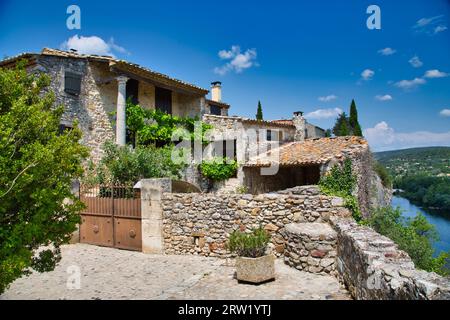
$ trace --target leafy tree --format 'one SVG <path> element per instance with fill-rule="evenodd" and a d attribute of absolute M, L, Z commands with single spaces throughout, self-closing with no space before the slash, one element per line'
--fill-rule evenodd
<path fill-rule="evenodd" d="M 350 133 L 349 129 L 350 125 L 349 124 L 349 120 L 345 112 L 344 112 L 339 115 L 333 128 L 332 131 L 335 136 L 348 136 Z"/>
<path fill-rule="evenodd" d="M 261 103 L 262 102 L 258 101 L 258 105 L 257 109 L 256 118 L 258 120 L 263 120 L 263 115 Z"/>
<path fill-rule="evenodd" d="M 48 90 L 51 78 L 42 74 L 28 74 L 25 69 L 26 61 L 22 61 L 13 69 L 0 69 L 0 236 L 0 293 L 4 292 L 11 282 L 34 269 L 39 272 L 51 271 L 60 259 L 60 246 L 70 240 L 71 233 L 75 231 L 83 205 L 71 192 L 72 181 L 82 175 L 82 160 L 88 156 L 88 149 L 80 144 L 81 132 L 76 126 L 73 130 L 60 133 L 59 128 L 63 107 L 54 107 L 54 94 Z M 46 247 L 38 252 L 37 248 Z"/>
<path fill-rule="evenodd" d="M 362 132 L 361 127 L 358 121 L 358 115 L 355 101 L 353 98 L 351 103 L 350 110 L 350 114 L 348 122 L 349 122 L 350 128 L 352 135 L 357 136 L 362 136 Z"/>
<path fill-rule="evenodd" d="M 332 135 L 332 130 L 331 129 L 327 129 L 325 132 L 325 137 L 331 137 Z"/>
<path fill-rule="evenodd" d="M 370 226 L 380 233 L 388 237 L 396 243 L 403 250 L 407 252 L 418 268 L 428 271 L 432 271 L 444 275 L 448 275 L 450 270 L 446 269 L 446 264 L 450 256 L 449 253 L 442 253 L 436 258 L 433 257 L 434 251 L 432 244 L 440 239 L 433 225 L 430 224 L 423 215 L 419 214 L 412 218 L 403 218 L 401 210 L 398 208 L 387 207 L 376 210 L 368 220 L 363 223 Z"/>

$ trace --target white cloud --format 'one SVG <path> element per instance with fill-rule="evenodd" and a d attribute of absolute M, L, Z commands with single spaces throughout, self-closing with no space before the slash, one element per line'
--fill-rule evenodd
<path fill-rule="evenodd" d="M 379 101 L 389 101 L 393 99 L 391 95 L 387 94 L 385 95 L 379 95 L 375 96 L 375 100 L 376 99 Z"/>
<path fill-rule="evenodd" d="M 218 56 L 223 60 L 231 60 L 224 65 L 216 68 L 215 67 L 214 72 L 220 75 L 224 75 L 229 72 L 233 71 L 237 73 L 240 73 L 246 69 L 250 68 L 254 66 L 258 66 L 258 63 L 256 62 L 257 54 L 256 49 L 247 49 L 243 54 L 239 46 L 233 45 L 230 50 L 223 50 L 219 51 Z"/>
<path fill-rule="evenodd" d="M 445 31 L 447 28 L 447 26 L 443 24 L 443 15 L 433 16 L 435 17 L 425 18 L 420 18 L 412 28 L 418 33 L 425 33 L 429 35 L 434 35 L 441 32 Z"/>
<path fill-rule="evenodd" d="M 396 51 L 396 50 L 389 47 L 386 48 L 378 50 L 378 53 L 384 56 L 387 56 L 392 55 L 397 52 Z"/>
<path fill-rule="evenodd" d="M 78 53 L 85 54 L 90 54 L 111 56 L 115 57 L 114 52 L 125 54 L 129 54 L 129 52 L 124 48 L 116 44 L 112 38 L 107 42 L 101 38 L 97 36 L 91 36 L 87 37 L 75 35 L 70 38 L 60 45 L 61 50 L 66 50 L 75 49 Z"/>
<path fill-rule="evenodd" d="M 442 32 L 448 29 L 447 26 L 443 25 L 440 25 L 434 28 L 434 34 L 436 34 L 440 32 Z"/>
<path fill-rule="evenodd" d="M 450 117 L 450 109 L 444 109 L 440 111 L 440 115 L 446 117 Z"/>
<path fill-rule="evenodd" d="M 304 118 L 311 119 L 316 119 L 316 120 L 320 119 L 324 119 L 335 118 L 336 117 L 344 111 L 340 108 L 332 108 L 328 109 L 319 109 L 312 112 L 307 113 Z"/>
<path fill-rule="evenodd" d="M 361 74 L 362 79 L 368 81 L 366 80 L 371 80 L 373 77 L 375 73 L 374 71 L 369 69 L 365 69 Z"/>
<path fill-rule="evenodd" d="M 324 102 L 329 102 L 334 100 L 338 98 L 336 95 L 332 94 L 331 95 L 320 97 L 318 99 L 319 101 Z"/>
<path fill-rule="evenodd" d="M 442 72 L 436 69 L 432 69 L 434 70 L 430 70 L 426 71 L 425 75 L 423 76 L 426 78 L 441 78 L 446 77 L 450 74 L 443 72 Z"/>
<path fill-rule="evenodd" d="M 402 133 L 397 132 L 384 121 L 382 121 L 374 126 L 373 128 L 364 129 L 364 135 L 373 150 L 376 151 L 390 150 L 407 148 L 431 146 L 450 146 L 450 131 L 441 133 L 438 133 L 426 131 L 421 131 Z"/>
<path fill-rule="evenodd" d="M 423 64 L 423 63 L 416 54 L 415 56 L 410 59 L 409 62 L 414 68 L 418 68 L 422 66 Z"/>
<path fill-rule="evenodd" d="M 444 15 L 438 15 L 440 16 L 436 16 L 428 18 L 423 18 L 419 19 L 413 27 L 414 28 L 416 29 L 425 27 L 431 24 L 433 24 L 439 21 L 440 21 L 443 16 Z"/>
<path fill-rule="evenodd" d="M 394 84 L 396 87 L 401 88 L 406 90 L 413 89 L 421 85 L 426 83 L 426 80 L 421 78 L 416 78 L 412 80 L 402 80 Z"/>

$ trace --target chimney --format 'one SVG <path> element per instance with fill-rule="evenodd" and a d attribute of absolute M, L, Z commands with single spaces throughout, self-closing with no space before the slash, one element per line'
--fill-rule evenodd
<path fill-rule="evenodd" d="M 217 102 L 221 102 L 221 88 L 222 84 L 220 81 L 216 81 L 211 83 L 211 100 Z"/>
<path fill-rule="evenodd" d="M 306 122 L 305 118 L 303 116 L 303 112 L 299 111 L 293 113 L 293 123 L 295 127 L 295 130 L 294 141 L 303 141 L 305 140 Z"/>

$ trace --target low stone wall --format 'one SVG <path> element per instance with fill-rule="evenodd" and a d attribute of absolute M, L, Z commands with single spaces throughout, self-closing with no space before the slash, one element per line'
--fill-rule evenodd
<path fill-rule="evenodd" d="M 212 193 L 202 194 L 197 193 L 185 194 L 163 193 L 161 197 L 162 218 L 164 245 L 164 252 L 170 254 L 199 254 L 209 256 L 229 256 L 225 246 L 231 232 L 238 229 L 243 231 L 262 226 L 272 234 L 272 243 L 271 247 L 278 256 L 284 252 L 284 240 L 281 232 L 287 224 L 295 222 L 326 222 L 332 217 L 342 216 L 347 218 L 351 214 L 343 205 L 343 201 L 339 198 L 320 195 L 316 186 L 304 186 L 299 188 L 301 194 L 263 194 L 259 195 L 241 194 L 216 194 Z"/>
<path fill-rule="evenodd" d="M 345 283 L 354 298 L 359 299 L 450 299 L 450 280 L 436 274 L 415 269 L 413 262 L 405 252 L 398 249 L 397 245 L 390 239 L 379 234 L 370 228 L 359 225 L 351 219 L 336 219 L 332 218 L 331 221 L 336 231 L 338 240 L 336 265 L 339 278 Z"/>
<path fill-rule="evenodd" d="M 285 243 L 284 260 L 288 265 L 297 269 L 313 273 L 322 273 L 335 274 L 336 248 L 336 244 L 337 236 L 335 232 L 328 223 L 295 223 L 287 225 L 282 233 Z"/>

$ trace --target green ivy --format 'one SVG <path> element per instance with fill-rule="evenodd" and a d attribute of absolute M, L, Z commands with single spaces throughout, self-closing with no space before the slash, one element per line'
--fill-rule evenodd
<path fill-rule="evenodd" d="M 227 158 L 222 158 L 216 157 L 210 160 L 204 160 L 200 165 L 200 170 L 203 176 L 215 181 L 220 181 L 228 179 L 234 176 L 237 172 L 238 164 L 236 160 L 232 160 Z"/>
<path fill-rule="evenodd" d="M 352 163 L 350 159 L 346 159 L 342 166 L 336 165 L 333 166 L 328 174 L 322 177 L 319 182 L 320 189 L 324 194 L 341 197 L 344 199 L 344 206 L 349 209 L 352 213 L 353 218 L 357 221 L 361 221 L 362 217 L 357 198 L 353 194 L 357 182 L 357 178 L 352 171 Z"/>

